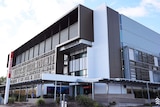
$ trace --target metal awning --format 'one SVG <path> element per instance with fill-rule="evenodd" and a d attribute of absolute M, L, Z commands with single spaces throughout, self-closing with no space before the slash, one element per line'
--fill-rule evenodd
<path fill-rule="evenodd" d="M 145 87 L 147 83 L 150 87 L 156 88 L 159 88 L 160 87 L 160 83 L 158 82 L 143 81 L 141 80 L 131 80 L 123 78 L 112 78 L 110 79 L 104 78 L 102 79 L 101 79 L 97 82 L 100 83 L 110 83 L 121 84 L 129 86 L 144 86 Z"/>

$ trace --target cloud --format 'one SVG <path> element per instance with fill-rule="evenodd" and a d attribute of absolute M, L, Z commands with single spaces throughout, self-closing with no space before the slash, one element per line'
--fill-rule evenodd
<path fill-rule="evenodd" d="M 147 6 L 145 7 L 149 9 L 153 8 L 155 10 L 160 12 L 160 0 L 142 0 L 141 5 Z"/>
<path fill-rule="evenodd" d="M 0 20 L 0 48 L 2 51 L 0 54 L 0 64 L 1 72 L 0 76 L 6 76 L 6 70 L 7 56 L 9 53 L 17 48 L 33 37 L 52 24 L 61 17 L 65 14 L 76 5 L 80 3 L 83 4 L 85 0 L 18 0 L 14 1 L 10 0 L 0 0 L 0 11 L 1 15 Z"/>
<path fill-rule="evenodd" d="M 151 11 L 155 10 L 160 12 L 160 1 L 158 0 L 142 0 L 139 4 L 138 6 L 132 7 L 122 7 L 117 9 L 118 12 L 127 16 L 132 17 L 142 17 L 147 16 L 151 14 Z"/>
<path fill-rule="evenodd" d="M 130 17 L 142 17 L 148 14 L 145 8 L 146 7 L 140 6 L 136 6 L 138 7 L 125 7 L 127 8 L 123 7 L 116 10 L 119 12 L 120 12 L 120 13 Z"/>

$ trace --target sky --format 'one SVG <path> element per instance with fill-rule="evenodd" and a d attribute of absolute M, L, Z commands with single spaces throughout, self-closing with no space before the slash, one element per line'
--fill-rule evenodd
<path fill-rule="evenodd" d="M 6 64 L 7 62 L 7 57 L 9 53 L 19 47 L 26 42 L 48 27 L 59 19 L 72 9 L 79 4 L 81 4 L 88 7 L 93 10 L 97 7 L 103 4 L 105 4 L 109 7 L 117 11 L 121 14 L 123 14 L 138 22 L 151 29 L 158 33 L 160 33 L 160 0 L 0 0 L 0 51 L 1 49 L 0 56 L 0 77 L 2 76 L 6 76 L 7 72 Z"/>

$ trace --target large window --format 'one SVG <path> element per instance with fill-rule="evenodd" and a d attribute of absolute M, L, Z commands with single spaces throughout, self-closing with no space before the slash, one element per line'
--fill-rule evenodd
<path fill-rule="evenodd" d="M 70 56 L 70 62 L 69 66 L 70 64 L 69 69 L 70 67 L 69 71 L 70 71 L 72 75 L 77 76 L 86 76 L 87 74 L 87 69 L 86 56 L 87 58 L 86 54 L 87 56 L 86 52 L 82 52 L 84 53 L 80 53 L 75 55 Z"/>
<path fill-rule="evenodd" d="M 65 29 L 60 32 L 60 43 L 62 43 L 68 40 L 68 28 Z"/>
<path fill-rule="evenodd" d="M 78 23 L 79 22 L 75 23 L 74 24 L 70 26 L 69 35 L 69 39 L 71 39 L 77 36 L 78 36 Z"/>
<path fill-rule="evenodd" d="M 39 53 L 39 44 L 35 46 L 34 49 L 34 57 L 37 57 Z"/>
<path fill-rule="evenodd" d="M 47 52 L 51 50 L 51 37 L 47 39 L 46 38 L 45 50 L 45 52 Z"/>
<path fill-rule="evenodd" d="M 130 78 L 134 80 L 139 80 L 150 81 L 149 71 L 157 72 L 158 71 L 159 73 L 159 69 L 160 67 L 158 65 L 158 58 L 152 55 L 145 52 L 144 52 L 137 50 L 129 48 L 128 51 L 125 52 L 128 52 L 129 56 L 128 61 L 129 59 L 129 71 L 125 71 L 127 72 L 130 72 Z M 127 60 L 126 58 L 125 60 Z"/>
<path fill-rule="evenodd" d="M 29 51 L 28 49 L 25 53 L 25 60 L 26 62 L 29 58 Z"/>
<path fill-rule="evenodd" d="M 33 48 L 34 47 L 30 48 L 29 53 L 29 59 L 32 59 L 33 57 Z"/>
<path fill-rule="evenodd" d="M 40 55 L 44 54 L 44 50 L 45 42 L 44 41 L 40 43 L 39 51 L 39 55 Z"/>
<path fill-rule="evenodd" d="M 52 50 L 55 50 L 56 45 L 60 44 L 59 43 L 59 33 L 58 33 L 54 35 L 53 34 L 52 41 Z"/>

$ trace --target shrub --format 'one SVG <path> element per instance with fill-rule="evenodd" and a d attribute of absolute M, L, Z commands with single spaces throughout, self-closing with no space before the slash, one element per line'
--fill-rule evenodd
<path fill-rule="evenodd" d="M 60 97 L 56 98 L 56 103 L 59 104 L 60 104 L 60 98 L 58 98 Z"/>
<path fill-rule="evenodd" d="M 89 97 L 82 95 L 80 95 L 76 97 L 76 101 L 81 105 L 85 106 L 86 107 L 102 107 L 104 106 L 95 101 L 90 98 L 87 98 Z"/>
<path fill-rule="evenodd" d="M 21 102 L 26 101 L 26 95 L 20 95 L 20 97 L 19 101 Z"/>
<path fill-rule="evenodd" d="M 8 100 L 9 105 L 10 104 L 14 104 L 15 100 L 15 98 L 13 97 L 9 97 Z"/>
<path fill-rule="evenodd" d="M 38 107 L 39 106 L 44 106 L 45 104 L 45 102 L 43 98 L 39 98 L 36 103 Z"/>

